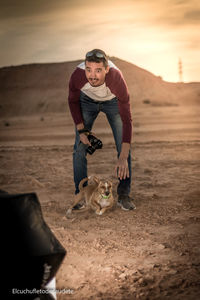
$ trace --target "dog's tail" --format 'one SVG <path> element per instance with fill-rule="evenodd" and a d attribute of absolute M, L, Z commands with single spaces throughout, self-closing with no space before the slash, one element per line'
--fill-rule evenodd
<path fill-rule="evenodd" d="M 79 186 L 79 191 L 82 191 L 84 187 L 85 186 L 83 186 L 85 182 L 86 182 L 91 178 L 89 177 L 90 178 L 87 177 L 85 178 L 84 178 L 80 181 Z"/>
<path fill-rule="evenodd" d="M 98 178 L 95 176 L 90 176 L 85 178 L 84 178 L 80 181 L 79 186 L 79 191 L 82 191 L 83 190 L 85 186 L 84 187 L 84 183 L 91 180 L 97 185 L 98 185 L 100 181 L 99 178 Z"/>

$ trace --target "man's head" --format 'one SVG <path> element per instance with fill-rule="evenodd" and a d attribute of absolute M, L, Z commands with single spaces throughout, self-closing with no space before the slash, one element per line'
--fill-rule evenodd
<path fill-rule="evenodd" d="M 97 49 L 93 49 L 93 50 L 86 53 L 85 62 L 88 61 L 88 62 L 92 62 L 101 63 L 101 61 L 106 69 L 108 65 L 108 59 L 106 54 L 103 50 Z"/>
<path fill-rule="evenodd" d="M 85 61 L 85 70 L 86 76 L 90 84 L 95 87 L 99 86 L 103 84 L 105 80 L 105 77 L 109 70 L 108 61 L 108 59 L 104 51 L 103 51 L 99 49 L 95 49 L 91 51 L 90 51 L 86 54 Z"/>

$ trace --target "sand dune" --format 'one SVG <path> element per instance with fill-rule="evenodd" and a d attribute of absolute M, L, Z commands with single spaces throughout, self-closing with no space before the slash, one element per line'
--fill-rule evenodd
<path fill-rule="evenodd" d="M 55 112 L 59 113 L 67 110 L 68 106 L 66 105 L 68 90 L 68 82 L 71 74 L 74 69 L 81 61 L 73 61 L 75 62 L 24 65 L 20 66 L 1 68 L 0 71 L 0 117 L 4 117 L 11 116 L 40 114 Z M 157 77 L 151 73 L 132 64 L 122 60 L 113 57 L 111 59 L 122 71 L 128 85 L 131 98 L 132 105 L 138 105 L 144 103 L 152 105 L 162 105 L 166 106 L 175 105 L 182 103 L 190 105 L 196 104 L 200 102 L 200 83 L 171 83 L 163 81 L 160 77 Z"/>

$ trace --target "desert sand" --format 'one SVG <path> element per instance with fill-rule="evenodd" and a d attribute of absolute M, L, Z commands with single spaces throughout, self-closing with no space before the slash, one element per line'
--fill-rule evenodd
<path fill-rule="evenodd" d="M 121 68 L 127 81 L 130 92 L 133 118 L 132 161 L 132 187 L 131 194 L 138 209 L 126 212 L 117 207 L 101 216 L 96 215 L 91 211 L 77 214 L 71 219 L 66 219 L 66 210 L 73 201 L 74 191 L 72 165 L 72 156 L 74 137 L 74 128 L 67 104 L 67 84 L 71 72 L 78 62 L 20 66 L 0 69 L 1 92 L 0 105 L 0 188 L 10 193 L 19 193 L 36 192 L 40 201 L 44 218 L 52 231 L 68 252 L 56 276 L 57 299 L 107 299 L 152 299 L 195 300 L 200 299 L 200 129 L 200 83 L 168 83 L 148 72 L 126 62 L 113 58 L 114 62 Z M 95 152 L 92 156 L 88 156 L 88 174 L 112 179 L 116 198 L 117 179 L 113 171 L 116 161 L 116 151 L 111 131 L 104 115 L 100 114 L 92 129 L 103 142 L 103 149 Z"/>

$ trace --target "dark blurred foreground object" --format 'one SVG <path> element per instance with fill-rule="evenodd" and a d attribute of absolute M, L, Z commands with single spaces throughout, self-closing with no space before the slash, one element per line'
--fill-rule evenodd
<path fill-rule="evenodd" d="M 49 300 L 54 298 L 46 291 L 45 287 L 54 277 L 62 262 L 66 254 L 66 250 L 64 248 L 54 235 L 44 220 L 43 217 L 40 204 L 37 196 L 35 193 L 23 194 L 9 194 L 0 190 L 0 198 L 2 217 L 1 219 L 3 232 L 5 237 L 2 242 L 1 245 L 3 252 L 2 260 L 4 263 L 3 277 L 5 282 L 4 286 L 7 287 L 7 297 L 4 299 L 35 299 L 39 300 L 47 299 Z"/>

